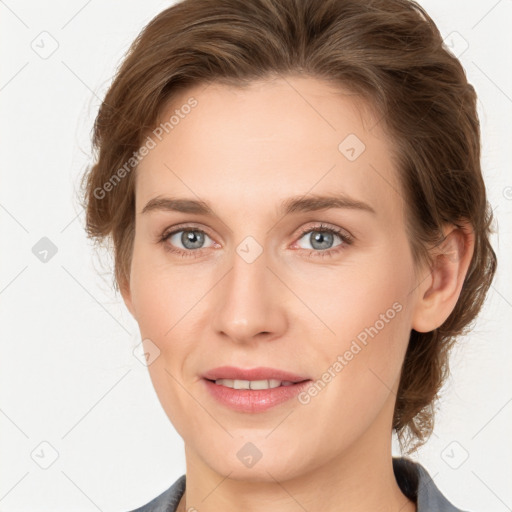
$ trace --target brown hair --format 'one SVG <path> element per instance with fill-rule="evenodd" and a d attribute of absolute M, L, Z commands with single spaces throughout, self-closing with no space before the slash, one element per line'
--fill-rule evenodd
<path fill-rule="evenodd" d="M 136 167 L 136 155 L 145 134 L 155 126 L 163 109 L 177 92 L 197 84 L 216 82 L 238 87 L 279 75 L 296 74 L 326 80 L 363 97 L 379 116 L 395 145 L 399 173 L 408 216 L 408 236 L 416 260 L 428 256 L 428 247 L 440 242 L 441 224 L 469 221 L 474 231 L 475 249 L 458 302 L 450 316 L 439 328 L 427 333 L 412 331 L 403 366 L 392 423 L 401 444 L 410 453 L 427 440 L 433 429 L 434 403 L 448 372 L 448 355 L 457 335 L 465 333 L 481 308 L 496 269 L 496 257 L 489 241 L 492 219 L 480 166 L 480 131 L 476 108 L 476 94 L 458 60 L 445 48 L 438 28 L 421 6 L 410 0 L 184 0 L 161 12 L 142 31 L 132 45 L 104 99 L 95 122 L 93 140 L 97 161 L 83 176 L 82 184 L 87 236 L 99 242 L 112 238 L 115 258 L 115 288 L 128 283 L 134 237 L 135 211 L 135 175 L 126 164 Z"/>

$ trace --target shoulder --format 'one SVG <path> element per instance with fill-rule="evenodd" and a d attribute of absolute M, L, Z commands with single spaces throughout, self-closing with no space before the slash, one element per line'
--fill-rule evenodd
<path fill-rule="evenodd" d="M 182 475 L 166 490 L 162 493 L 146 504 L 129 512 L 175 512 L 179 502 L 185 490 L 186 476 Z"/>
<path fill-rule="evenodd" d="M 404 494 L 417 503 L 417 512 L 467 512 L 454 506 L 441 492 L 436 485 L 433 479 L 422 465 L 406 458 L 393 458 L 393 468 L 397 482 Z"/>

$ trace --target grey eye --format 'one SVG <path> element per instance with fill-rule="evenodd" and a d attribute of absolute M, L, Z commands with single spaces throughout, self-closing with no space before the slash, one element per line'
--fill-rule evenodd
<path fill-rule="evenodd" d="M 204 232 L 197 230 L 181 230 L 174 233 L 169 237 L 169 241 L 174 245 L 180 248 L 192 250 L 201 248 L 205 241 L 205 237 L 210 238 Z M 182 244 L 181 248 L 179 244 Z"/>
<path fill-rule="evenodd" d="M 313 229 L 302 236 L 301 239 L 305 238 L 311 245 L 311 247 L 301 247 L 305 249 L 311 249 L 324 250 L 329 249 L 333 247 L 333 241 L 335 237 L 339 238 L 342 243 L 341 237 L 334 233 L 327 231 L 321 231 Z"/>

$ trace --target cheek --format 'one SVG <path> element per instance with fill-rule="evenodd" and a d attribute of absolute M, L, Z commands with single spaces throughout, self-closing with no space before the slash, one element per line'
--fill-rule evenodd
<path fill-rule="evenodd" d="M 208 317 L 204 315 L 204 308 L 208 299 L 207 291 L 213 287 L 218 277 L 217 273 L 204 270 L 193 270 L 188 266 L 170 265 L 159 251 L 135 247 L 132 263 L 131 286 L 132 299 L 142 339 L 149 339 L 158 347 L 159 355 L 148 368 L 154 387 L 166 411 L 170 410 L 169 404 L 175 404 L 177 400 L 190 404 L 190 396 L 182 395 L 180 385 L 183 380 L 184 368 L 191 365 L 191 355 L 195 354 L 200 331 L 207 325 Z M 181 408 L 170 408 L 177 411 Z"/>
<path fill-rule="evenodd" d="M 331 439 L 336 439 L 330 448 L 341 448 L 355 440 L 379 417 L 388 425 L 392 414 L 401 368 L 409 337 L 411 320 L 410 308 L 404 298 L 409 290 L 406 281 L 395 280 L 368 274 L 358 276 L 356 288 L 351 290 L 353 281 L 344 282 L 345 288 L 336 287 L 334 283 L 319 307 L 324 321 L 334 333 L 324 331 L 322 343 L 318 342 L 307 351 L 305 359 L 316 362 L 317 378 L 316 393 L 303 397 L 306 409 L 304 414 L 309 418 L 315 418 L 315 424 L 311 426 L 312 432 L 319 437 L 327 435 Z"/>
<path fill-rule="evenodd" d="M 190 354 L 194 352 L 194 342 L 197 338 L 197 330 L 200 320 L 198 316 L 200 309 L 197 304 L 206 291 L 198 288 L 200 280 L 191 283 L 190 274 L 182 269 L 164 264 L 160 261 L 156 261 L 152 254 L 134 251 L 132 266 L 131 286 L 132 298 L 142 339 L 149 339 L 158 347 L 159 355 L 148 366 L 148 371 L 157 396 L 170 421 L 184 440 L 196 430 L 194 424 L 197 417 L 201 417 L 201 411 L 192 411 L 196 403 L 186 390 L 187 384 L 184 379 L 183 369 L 189 362 Z"/>
<path fill-rule="evenodd" d="M 413 298 L 414 280 L 413 262 L 405 240 L 399 244 L 388 244 L 383 242 L 381 246 L 365 253 L 361 251 L 350 253 L 337 265 L 315 265 L 305 262 L 295 262 L 286 271 L 284 279 L 314 315 L 309 315 L 315 327 L 331 331 L 330 339 L 346 340 L 355 337 L 360 332 L 377 324 L 379 331 L 390 331 L 407 318 L 406 312 Z M 401 313 L 397 315 L 397 309 L 402 309 Z"/>
<path fill-rule="evenodd" d="M 168 263 L 169 259 L 165 254 L 162 248 L 147 247 L 136 242 L 132 261 L 131 284 L 132 300 L 141 332 L 143 336 L 160 340 L 171 340 L 176 331 L 180 331 L 185 326 L 189 324 L 194 315 L 194 308 L 200 301 L 205 292 L 204 288 L 208 286 L 208 277 L 204 271 L 194 271 L 192 276 L 190 267 Z"/>
<path fill-rule="evenodd" d="M 323 269 L 310 274 L 307 280 L 296 281 L 297 289 L 301 289 L 301 297 L 305 303 L 314 305 L 314 311 L 323 323 L 314 318 L 315 325 L 322 325 L 322 343 L 318 343 L 307 353 L 313 361 L 323 361 L 317 370 L 336 374 L 335 384 L 329 387 L 333 402 L 343 403 L 356 414 L 359 406 L 368 405 L 365 409 L 371 413 L 370 403 L 378 404 L 387 398 L 391 388 L 396 384 L 409 339 L 414 283 L 414 270 L 412 258 L 405 244 L 399 248 L 390 244 L 377 251 L 353 261 L 347 258 L 347 264 L 336 269 Z"/>

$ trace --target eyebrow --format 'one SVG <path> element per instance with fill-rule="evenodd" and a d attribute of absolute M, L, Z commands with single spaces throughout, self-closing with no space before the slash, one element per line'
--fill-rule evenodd
<path fill-rule="evenodd" d="M 334 208 L 351 209 L 364 211 L 375 214 L 375 210 L 368 204 L 341 194 L 335 196 L 325 195 L 309 195 L 308 197 L 300 196 L 291 197 L 283 201 L 281 205 L 281 212 L 285 215 L 296 213 L 302 213 Z M 140 213 L 142 214 L 153 211 L 171 211 L 210 216 L 216 216 L 211 206 L 206 201 L 184 198 L 178 198 L 162 197 L 158 196 L 148 201 Z"/>

